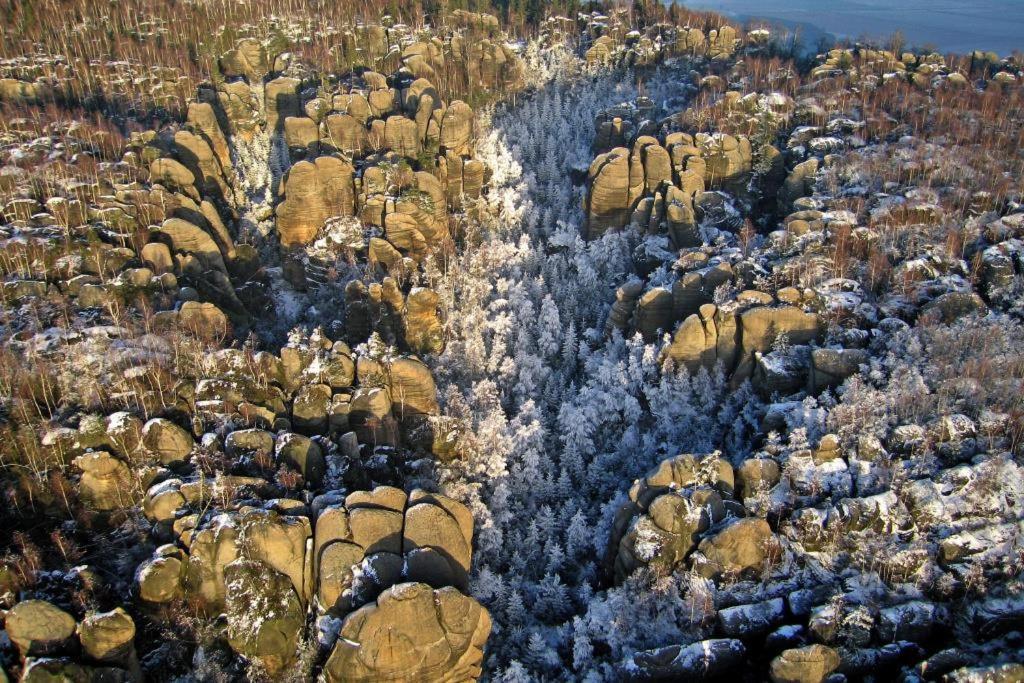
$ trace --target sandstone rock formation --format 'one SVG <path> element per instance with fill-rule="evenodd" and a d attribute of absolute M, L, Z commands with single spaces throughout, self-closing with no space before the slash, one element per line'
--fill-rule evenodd
<path fill-rule="evenodd" d="M 342 626 L 340 637 L 325 666 L 325 678 L 329 681 L 373 681 L 389 678 L 411 680 L 472 681 L 480 675 L 484 646 L 491 629 L 491 620 L 487 612 L 476 601 L 449 588 L 432 591 L 429 586 L 417 583 L 398 584 L 381 594 L 376 603 L 365 606 L 348 616 Z M 391 643 L 401 643 L 401 647 L 392 647 Z"/>

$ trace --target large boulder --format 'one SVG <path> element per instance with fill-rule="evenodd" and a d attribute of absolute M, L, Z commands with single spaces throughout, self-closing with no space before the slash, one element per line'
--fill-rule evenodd
<path fill-rule="evenodd" d="M 287 117 L 300 115 L 301 111 L 299 90 L 300 80 L 289 77 L 280 77 L 266 83 L 264 96 L 267 127 L 273 131 L 283 128 L 284 121 Z"/>
<path fill-rule="evenodd" d="M 212 105 L 206 102 L 193 102 L 188 105 L 187 118 L 188 124 L 203 135 L 210 146 L 218 161 L 222 170 L 226 172 L 232 168 L 232 163 L 227 139 L 222 131 L 215 111 Z"/>
<path fill-rule="evenodd" d="M 202 338 L 223 339 L 230 335 L 231 327 L 227 317 L 215 304 L 209 302 L 185 301 L 177 312 L 177 323 L 184 329 Z"/>
<path fill-rule="evenodd" d="M 443 338 L 444 330 L 438 315 L 439 297 L 431 288 L 414 287 L 406 298 L 405 307 L 405 335 L 407 344 L 415 353 L 440 353 L 444 347 L 444 342 Z"/>
<path fill-rule="evenodd" d="M 279 515 L 275 512 L 260 510 L 251 510 L 242 514 L 238 520 L 240 553 L 242 557 L 261 562 L 290 580 L 296 596 L 304 603 L 309 599 L 312 586 L 311 569 L 306 560 L 307 542 L 312 539 L 312 530 L 309 518 Z M 225 579 L 229 585 L 231 581 L 225 574 Z"/>
<path fill-rule="evenodd" d="M 142 442 L 147 451 L 156 456 L 162 465 L 171 465 L 183 463 L 188 457 L 194 445 L 194 441 L 191 435 L 183 428 L 165 418 L 154 418 L 145 423 L 142 432 Z"/>
<path fill-rule="evenodd" d="M 320 137 L 322 146 L 327 147 L 326 151 L 337 151 L 352 155 L 361 155 L 367 146 L 367 134 L 365 126 L 359 120 L 347 113 L 336 113 L 328 116 L 321 125 Z"/>
<path fill-rule="evenodd" d="M 400 116 L 395 115 L 387 118 L 385 125 L 383 143 L 386 148 L 404 157 L 415 158 L 419 155 L 421 148 L 421 139 L 416 121 Z"/>
<path fill-rule="evenodd" d="M 326 467 L 326 463 L 322 450 L 318 444 L 305 436 L 287 432 L 278 436 L 276 440 L 276 454 L 278 461 L 289 465 L 302 474 L 304 481 L 315 487 L 321 486 Z M 326 427 L 326 411 L 324 417 L 324 427 Z M 324 385 L 313 385 L 320 387 Z"/>
<path fill-rule="evenodd" d="M 618 673 L 624 681 L 692 681 L 719 680 L 732 672 L 738 673 L 745 663 L 746 650 L 741 641 L 732 639 L 715 639 L 697 642 L 689 645 L 676 645 L 633 653 L 620 665 Z"/>
<path fill-rule="evenodd" d="M 736 520 L 717 533 L 702 540 L 698 548 L 699 555 L 695 560 L 694 565 L 698 573 L 709 578 L 725 575 L 741 575 L 745 573 L 762 571 L 772 552 L 771 546 L 777 542 L 768 523 L 764 519 L 754 518 L 745 518 Z"/>
<path fill-rule="evenodd" d="M 407 583 L 397 585 L 383 592 L 375 603 L 364 606 L 345 619 L 337 642 L 324 668 L 325 681 L 372 682 L 384 680 L 416 681 L 421 680 L 458 682 L 475 680 L 480 676 L 483 649 L 491 629 L 491 620 L 487 611 L 474 600 L 451 588 L 435 590 L 423 583 Z"/>
<path fill-rule="evenodd" d="M 180 218 L 172 217 L 164 221 L 156 233 L 169 241 L 171 250 L 176 254 L 186 254 L 194 256 L 201 266 L 201 270 L 213 270 L 226 273 L 226 268 L 220 248 L 210 234 L 195 224 Z"/>
<path fill-rule="evenodd" d="M 474 113 L 471 107 L 460 100 L 455 100 L 446 108 L 441 120 L 439 144 L 442 150 L 450 150 L 456 154 L 463 155 L 469 154 L 471 150 L 470 144 L 473 136 Z"/>
<path fill-rule="evenodd" d="M 662 573 L 670 573 L 688 561 L 703 534 L 726 517 L 724 501 L 730 497 L 734 487 L 734 477 L 731 464 L 716 453 L 705 456 L 682 455 L 664 460 L 629 489 L 629 501 L 623 504 L 614 517 L 605 568 L 619 582 L 643 565 Z"/>
<path fill-rule="evenodd" d="M 134 640 L 136 629 L 133 618 L 119 606 L 110 612 L 91 613 L 85 617 L 79 627 L 79 638 L 83 650 L 91 659 L 103 662 L 130 666 L 135 662 Z"/>
<path fill-rule="evenodd" d="M 225 567 L 239 557 L 238 528 L 225 514 L 208 527 L 195 531 L 189 548 L 188 563 L 184 570 L 184 585 L 190 595 L 208 610 L 215 613 L 223 606 L 226 594 Z"/>
<path fill-rule="evenodd" d="M 190 131 L 182 129 L 176 132 L 174 136 L 174 145 L 177 156 L 194 177 L 196 186 L 203 195 L 213 197 L 223 202 L 232 196 L 224 176 L 224 172 L 219 161 L 210 145 L 205 138 Z"/>
<path fill-rule="evenodd" d="M 401 357 L 390 362 L 387 367 L 388 383 L 392 408 L 396 416 L 401 418 L 424 415 L 436 415 L 439 411 L 436 394 L 436 386 L 429 368 L 420 360 L 410 357 Z"/>
<path fill-rule="evenodd" d="M 63 648 L 75 633 L 76 625 L 75 619 L 64 611 L 48 602 L 41 600 L 27 600 L 18 603 L 8 611 L 5 620 L 5 629 L 10 640 L 16 645 L 23 656 L 49 654 Z"/>
<path fill-rule="evenodd" d="M 773 683 L 821 683 L 840 666 L 840 655 L 832 648 L 818 644 L 786 650 L 773 659 L 770 666 L 770 675 Z"/>
<path fill-rule="evenodd" d="M 83 501 L 93 509 L 100 511 L 109 511 L 130 507 L 136 503 L 142 494 L 136 476 L 127 463 L 104 451 L 85 453 L 74 460 L 74 464 L 83 472 L 80 483 L 79 493 Z"/>
<path fill-rule="evenodd" d="M 789 213 L 792 209 L 795 200 L 812 194 L 815 180 L 819 167 L 819 162 L 817 158 L 812 158 L 796 165 L 787 176 L 778 194 L 779 205 L 781 213 Z"/>
<path fill-rule="evenodd" d="M 784 336 L 788 345 L 802 345 L 819 339 L 823 331 L 823 326 L 820 318 L 816 313 L 806 312 L 799 307 L 787 306 L 757 306 L 743 311 L 739 317 L 741 346 L 741 356 L 736 372 L 741 377 L 748 377 L 753 371 L 755 351 L 763 353 L 769 351 L 780 336 Z"/>
<path fill-rule="evenodd" d="M 710 369 L 720 362 L 727 372 L 734 367 L 738 350 L 738 317 L 731 311 L 720 309 L 713 304 L 708 303 L 700 306 L 697 313 L 687 316 L 675 331 L 667 355 L 678 365 L 684 366 L 692 373 L 696 373 L 701 367 Z"/>
<path fill-rule="evenodd" d="M 159 158 L 152 161 L 150 165 L 150 180 L 154 183 L 158 183 L 172 190 L 187 190 L 195 184 L 195 175 L 179 161 L 169 158 Z"/>
<path fill-rule="evenodd" d="M 140 565 L 135 574 L 136 591 L 140 599 L 147 603 L 160 604 L 171 602 L 183 596 L 184 561 L 184 552 L 172 545 L 158 547 L 152 557 Z"/>
<path fill-rule="evenodd" d="M 403 550 L 411 579 L 435 586 L 453 585 L 462 589 L 468 589 L 468 580 L 472 551 L 472 523 L 467 513 L 461 521 L 453 512 L 467 512 L 464 506 L 442 497 L 436 497 L 437 502 L 444 501 L 448 508 L 441 504 L 434 504 L 435 498 L 423 495 L 423 502 L 412 504 L 405 512 L 405 521 L 403 529 Z M 440 567 L 440 571 L 434 571 L 434 567 Z"/>
<path fill-rule="evenodd" d="M 245 77 L 252 84 L 259 84 L 270 70 L 270 59 L 266 48 L 256 40 L 251 38 L 240 39 L 235 48 L 224 53 L 218 60 L 218 67 L 225 78 Z"/>

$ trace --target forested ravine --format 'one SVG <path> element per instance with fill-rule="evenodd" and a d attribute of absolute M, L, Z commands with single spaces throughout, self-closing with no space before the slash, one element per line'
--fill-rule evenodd
<path fill-rule="evenodd" d="M 603 330 L 616 287 L 634 276 L 632 253 L 641 240 L 635 230 L 610 232 L 592 242 L 581 239 L 583 185 L 573 183 L 570 171 L 588 167 L 597 112 L 637 97 L 633 74 L 622 70 L 599 74 L 588 72 L 566 52 L 548 53 L 530 72 L 556 74 L 530 95 L 483 118 L 480 156 L 495 171 L 485 209 L 458 263 L 452 264 L 439 290 L 446 302 L 452 339 L 435 367 L 443 413 L 462 424 L 461 458 L 443 471 L 445 493 L 472 505 L 478 531 L 472 592 L 491 612 L 496 628 L 486 663 L 508 681 L 556 672 L 567 649 L 581 676 L 599 665 L 589 642 L 593 632 L 614 648 L 603 661 L 616 661 L 624 653 L 662 642 L 678 631 L 679 615 L 692 610 L 686 590 L 680 591 L 670 576 L 641 591 L 633 584 L 593 597 L 603 586 L 600 564 L 607 547 L 611 518 L 629 483 L 660 460 L 680 452 L 710 452 L 727 441 L 737 450 L 744 447 L 745 418 L 757 400 L 748 390 L 728 392 L 722 373 L 662 373 L 657 346 Z"/>

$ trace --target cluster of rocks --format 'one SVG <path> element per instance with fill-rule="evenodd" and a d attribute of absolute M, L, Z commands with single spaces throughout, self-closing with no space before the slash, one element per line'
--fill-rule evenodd
<path fill-rule="evenodd" d="M 24 600 L 7 610 L 4 620 L 4 630 L 24 659 L 22 681 L 70 680 L 75 681 L 102 680 L 125 681 L 143 679 L 134 645 L 136 626 L 131 616 L 121 608 L 105 612 L 89 612 L 80 621 L 59 607 L 42 600 Z"/>
<path fill-rule="evenodd" d="M 752 657 L 764 658 L 772 681 L 826 681 L 833 672 L 849 678 L 909 669 L 924 677 L 949 676 L 949 680 L 1015 680 L 1021 665 L 976 666 L 989 647 L 1017 648 L 1021 585 L 1003 559 L 1019 551 L 1020 519 L 1001 511 L 1019 494 L 1023 473 L 1013 461 L 996 457 L 1008 443 L 1005 422 L 991 415 L 983 427 L 964 415 L 953 415 L 926 426 L 900 425 L 884 441 L 864 436 L 847 448 L 836 435 L 825 435 L 815 447 L 799 450 L 771 447 L 735 465 L 720 454 L 679 456 L 666 460 L 633 485 L 614 519 L 605 562 L 607 574 L 618 583 L 642 567 L 659 574 L 688 571 L 712 580 L 719 588 L 710 592 L 711 609 L 700 630 L 709 640 L 634 653 L 622 665 L 622 674 L 632 680 L 657 680 L 689 675 L 702 680 L 712 672 L 739 672 Z M 970 586 L 981 579 L 971 567 L 979 562 L 1004 575 L 978 598 Z M 898 537 L 903 548 L 864 558 L 864 546 L 879 535 Z M 955 646 L 944 645 L 949 629 L 966 629 L 975 636 Z M 923 465 L 918 454 L 927 448 L 939 451 L 942 464 Z M 906 483 L 897 488 L 892 469 L 902 470 Z"/>
<path fill-rule="evenodd" d="M 272 675 L 297 666 L 317 637 L 325 680 L 476 680 L 491 627 L 488 611 L 467 595 L 474 523 L 465 505 L 415 486 L 433 481 L 434 457 L 456 457 L 454 436 L 439 422 L 437 392 L 429 368 L 414 353 L 439 353 L 444 347 L 443 313 L 437 292 L 417 285 L 425 260 L 452 247 L 451 218 L 480 197 L 490 172 L 475 158 L 475 111 L 453 93 L 494 95 L 522 88 L 522 63 L 491 16 L 458 11 L 438 37 L 415 37 L 408 27 L 360 25 L 342 32 L 333 56 L 351 72 L 340 75 L 316 71 L 275 41 L 244 38 L 219 58 L 214 79 L 197 87 L 180 123 L 123 136 L 109 128 L 22 120 L 8 128 L 0 189 L 2 296 L 7 306 L 37 313 L 13 324 L 11 353 L 24 356 L 26 390 L 4 400 L 4 416 L 36 416 L 45 427 L 27 448 L 39 455 L 43 479 L 8 490 L 17 506 L 76 510 L 104 539 L 136 534 L 118 556 L 89 560 L 114 567 L 110 585 L 88 567 L 87 596 L 101 590 L 103 598 L 86 606 L 61 577 L 16 579 L 7 557 L 0 573 L 5 632 L 21 657 L 21 680 L 139 680 L 156 674 L 179 645 L 150 643 L 155 629 L 180 627 L 182 615 L 192 609 L 217 632 L 199 650 L 221 647 L 240 656 L 226 668 L 241 675 L 240 660 Z M 340 269 L 345 313 L 330 334 L 293 332 L 278 352 L 261 351 L 251 329 L 263 334 L 284 283 L 300 294 L 323 288 Z M 28 106 L 58 98 L 57 91 L 21 72 L 18 80 L 3 80 L 2 99 Z M 79 409 L 51 415 L 54 402 L 81 396 Z M 138 565 L 130 588 L 124 582 L 124 561 Z"/>
<path fill-rule="evenodd" d="M 644 565 L 662 573 L 670 573 L 681 568 L 693 568 L 698 574 L 709 577 L 738 576 L 751 572 L 758 574 L 765 569 L 773 550 L 774 534 L 763 519 L 747 517 L 745 508 L 734 498 L 735 474 L 729 461 L 716 454 L 699 457 L 687 454 L 664 461 L 643 479 L 635 482 L 629 493 L 629 501 L 620 508 L 613 523 L 607 564 L 617 580 L 622 580 Z"/>
<path fill-rule="evenodd" d="M 743 269 L 734 267 L 729 261 L 695 250 L 687 255 L 691 267 L 671 285 L 644 290 L 641 281 L 634 280 L 619 288 L 607 323 L 608 327 L 626 333 L 639 332 L 648 341 L 656 339 L 659 331 L 673 330 L 670 342 L 664 349 L 665 358 L 695 374 L 702 369 L 712 371 L 719 366 L 738 383 L 748 379 L 767 394 L 787 394 L 806 388 L 815 393 L 829 386 L 835 386 L 859 370 L 860 364 L 866 361 L 866 353 L 857 347 L 816 346 L 825 339 L 825 324 L 819 312 L 821 301 L 813 290 L 801 291 L 792 287 L 780 289 L 775 296 L 755 289 L 742 290 L 725 303 L 712 303 L 717 289 L 743 283 Z"/>
<path fill-rule="evenodd" d="M 1016 215 L 1000 215 L 983 192 L 955 198 L 989 214 L 969 229 L 964 259 L 951 258 L 930 247 L 914 252 L 880 248 L 884 233 L 900 227 L 928 232 L 950 215 L 944 196 L 954 191 L 911 187 L 891 197 L 868 197 L 864 212 L 858 215 L 821 188 L 821 182 L 856 182 L 858 165 L 877 162 L 892 151 L 866 144 L 866 130 L 880 125 L 881 116 L 861 121 L 812 94 L 795 99 L 777 92 L 745 94 L 731 90 L 701 105 L 661 119 L 647 98 L 605 111 L 596 119 L 595 157 L 588 174 L 585 235 L 592 238 L 632 224 L 657 252 L 678 254 L 656 286 L 633 280 L 620 287 L 605 326 L 654 341 L 660 332 L 673 335 L 664 355 L 693 373 L 720 365 L 739 382 L 750 377 L 765 394 L 787 394 L 806 388 L 812 395 L 841 383 L 867 361 L 864 331 L 891 317 L 913 322 L 920 314 L 948 323 L 966 315 L 984 313 L 992 302 L 1007 310 L 1018 271 Z M 843 60 L 834 51 L 824 59 L 841 61 L 847 72 L 813 71 L 821 83 L 840 78 L 862 85 L 884 86 L 883 71 L 893 65 L 884 52 L 859 50 Z M 898 63 L 934 77 L 928 88 L 945 88 L 949 70 L 923 55 Z M 720 130 L 747 131 L 765 126 L 775 137 L 769 144 L 761 135 L 756 149 L 745 133 L 688 133 L 711 119 Z M 757 215 L 757 208 L 780 217 L 759 220 L 776 229 L 759 233 L 744 219 Z M 911 301 L 901 292 L 877 296 L 879 288 L 914 281 Z M 648 249 L 636 259 L 640 273 L 657 269 Z M 967 258 L 979 262 L 980 285 L 974 293 Z M 838 272 L 834 267 L 836 253 L 849 259 Z"/>
<path fill-rule="evenodd" d="M 727 24 L 700 26 L 688 25 L 680 26 L 662 22 L 653 23 L 639 30 L 632 27 L 628 10 L 617 10 L 606 13 L 579 14 L 578 28 L 586 46 L 584 57 L 587 64 L 594 65 L 642 66 L 653 64 L 673 56 L 701 57 L 711 60 L 730 60 L 745 44 L 760 45 L 767 39 L 763 32 L 752 32 L 742 36 L 736 28 Z"/>
<path fill-rule="evenodd" d="M 381 481 L 401 484 L 430 466 L 427 460 L 408 461 L 409 448 L 428 452 L 433 446 L 432 418 L 438 411 L 433 380 L 427 367 L 413 357 L 371 359 L 317 333 L 308 338 L 296 338 L 277 355 L 234 349 L 213 350 L 200 363 L 202 376 L 180 378 L 163 410 L 167 416 L 143 420 L 129 412 L 81 417 L 77 428 L 52 429 L 41 442 L 53 460 L 71 465 L 79 474 L 71 479 L 75 501 L 111 524 L 140 510 L 149 526 L 145 542 L 128 553 L 128 558 L 160 544 L 135 572 L 135 607 L 157 624 L 188 603 L 210 616 L 226 613 L 225 639 L 234 651 L 273 674 L 294 663 L 308 630 L 308 614 L 340 633 L 324 668 L 327 680 L 373 680 L 398 670 L 416 678 L 476 679 L 491 625 L 487 611 L 467 596 L 474 525 L 467 507 L 444 496 L 422 490 L 370 485 Z M 98 676 L 115 666 L 120 680 L 142 680 L 133 650 L 134 622 L 123 610 L 84 617 L 78 627 L 81 649 L 73 641 L 76 620 L 48 602 L 30 599 L 13 605 L 5 628 L 24 656 L 23 676 Z M 99 635 L 111 639 L 129 634 L 100 654 L 99 636 L 84 629 L 98 620 Z M 396 632 L 410 645 L 395 652 L 384 645 Z M 33 616 L 57 612 L 62 618 Z M 333 647 L 334 636 L 321 643 Z"/>
<path fill-rule="evenodd" d="M 816 436 L 811 444 L 781 447 L 771 434 L 790 431 L 817 395 L 877 366 L 886 339 L 916 325 L 951 325 L 999 310 L 1020 317 L 1020 197 L 994 197 L 989 181 L 1000 173 L 945 136 L 924 140 L 921 130 L 902 123 L 887 91 L 904 93 L 923 111 L 935 106 L 935 98 L 1006 92 L 1019 75 L 1012 61 L 975 55 L 969 66 L 929 54 L 903 54 L 856 46 L 824 53 L 804 80 L 783 68 L 762 78 L 776 88 L 748 90 L 749 64 L 724 62 L 713 74 L 683 78 L 697 95 L 696 105 L 666 118 L 646 96 L 599 114 L 585 206 L 587 238 L 630 227 L 641 243 L 633 254 L 639 275 L 617 289 L 605 330 L 640 335 L 650 344 L 666 333 L 663 356 L 692 374 L 721 367 L 736 386 L 747 378 L 771 403 L 761 426 L 766 445 L 749 457 L 681 455 L 665 461 L 633 486 L 613 522 L 603 568 L 609 581 L 619 584 L 638 571 L 710 579 L 706 611 L 691 641 L 631 654 L 619 664 L 618 675 L 627 680 L 708 680 L 749 673 L 752 661 L 772 681 L 834 681 L 902 675 L 910 680 L 1015 680 L 1023 674 L 1013 655 L 1020 648 L 1021 589 L 1012 560 L 1019 552 L 1020 515 L 1014 512 L 1022 480 L 1005 412 L 962 413 L 963 399 L 918 423 L 893 424 L 882 438 L 862 433 Z M 965 107 L 964 123 L 998 138 L 997 125 Z M 851 109 L 840 99 L 853 93 L 874 93 L 877 108 Z M 607 60 L 612 40 L 601 39 L 587 58 Z M 963 225 L 961 243 L 949 252 L 949 224 Z M 973 181 L 953 180 L 943 169 L 961 168 Z"/>
<path fill-rule="evenodd" d="M 148 517 L 172 526 L 175 542 L 160 546 L 136 571 L 136 595 L 147 605 L 163 605 L 189 600 L 211 614 L 226 613 L 228 643 L 237 653 L 259 662 L 273 674 L 293 662 L 310 611 L 322 621 L 340 620 L 338 639 L 324 669 L 328 680 L 368 680 L 399 670 L 412 677 L 451 677 L 456 680 L 478 677 L 483 647 L 491 628 L 486 610 L 459 592 L 467 590 L 474 522 L 466 507 L 448 498 L 416 489 L 409 493 L 387 486 L 347 494 L 331 490 L 307 502 L 274 498 L 257 507 L 245 492 L 264 483 L 237 479 L 209 482 L 207 491 L 185 490 L 190 485 L 167 481 L 151 490 L 150 499 L 175 499 L 179 505 L 171 519 L 159 519 L 147 504 Z M 404 634 L 409 648 L 389 649 L 389 630 Z M 236 450 L 257 440 L 248 434 L 233 445 Z"/>

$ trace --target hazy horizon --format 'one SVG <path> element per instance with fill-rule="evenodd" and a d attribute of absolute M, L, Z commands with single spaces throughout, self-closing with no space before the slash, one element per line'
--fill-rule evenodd
<path fill-rule="evenodd" d="M 971 4 L 907 0 L 898 5 L 877 0 L 700 0 L 685 4 L 689 8 L 716 11 L 739 19 L 760 18 L 791 24 L 807 24 L 840 38 L 855 39 L 864 36 L 874 39 L 885 39 L 897 30 L 903 33 L 908 46 L 932 46 L 942 53 L 952 52 L 966 53 L 976 49 L 995 51 L 1003 57 L 1024 46 L 1024 0 L 980 0 Z"/>

